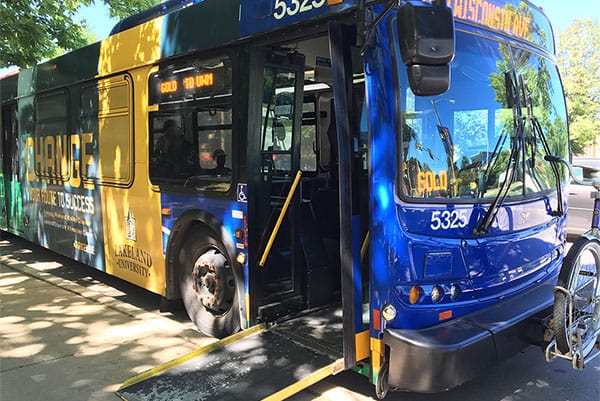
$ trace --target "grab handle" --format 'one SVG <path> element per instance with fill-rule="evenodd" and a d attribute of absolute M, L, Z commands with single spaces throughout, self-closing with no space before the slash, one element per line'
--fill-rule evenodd
<path fill-rule="evenodd" d="M 259 263 L 259 267 L 264 267 L 267 258 L 273 244 L 277 235 L 292 198 L 294 194 L 300 180 L 302 173 L 300 169 L 296 175 L 281 211 L 278 218 L 272 233 L 271 234 Z"/>

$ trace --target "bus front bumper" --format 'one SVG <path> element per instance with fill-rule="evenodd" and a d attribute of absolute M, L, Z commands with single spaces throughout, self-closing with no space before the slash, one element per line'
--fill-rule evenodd
<path fill-rule="evenodd" d="M 430 393 L 448 390 L 472 379 L 487 368 L 533 344 L 542 345 L 544 329 L 541 321 L 550 315 L 553 303 L 552 289 L 556 281 L 556 276 L 538 287 L 517 296 L 466 316 L 430 327 L 416 330 L 386 329 L 383 338 L 384 343 L 389 349 L 389 384 L 391 388 L 415 392 Z"/>

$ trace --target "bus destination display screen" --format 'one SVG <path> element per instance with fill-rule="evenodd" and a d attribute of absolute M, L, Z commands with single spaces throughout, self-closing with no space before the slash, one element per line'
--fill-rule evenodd
<path fill-rule="evenodd" d="M 208 68 L 205 66 L 184 66 L 176 68 L 170 68 L 156 73 L 150 77 L 149 85 L 150 95 L 149 100 L 150 104 L 167 103 L 182 101 L 186 101 L 197 100 L 231 94 L 230 85 L 224 83 L 229 82 L 227 75 L 228 69 L 222 63 L 219 65 L 215 65 Z"/>

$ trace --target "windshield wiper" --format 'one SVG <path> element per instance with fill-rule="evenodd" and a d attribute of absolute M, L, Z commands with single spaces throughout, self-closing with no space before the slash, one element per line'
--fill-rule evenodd
<path fill-rule="evenodd" d="M 536 146 L 537 138 L 539 138 L 547 157 L 548 156 L 552 157 L 546 136 L 537 117 L 534 115 L 531 94 L 528 88 L 527 84 L 523 75 L 520 75 L 519 77 L 525 103 L 527 110 L 527 117 L 531 124 L 532 128 L 532 161 L 533 167 L 536 159 Z M 552 212 L 553 216 L 562 216 L 564 212 L 561 184 L 561 177 L 556 163 L 550 163 L 553 174 L 555 178 L 557 193 L 557 210 Z"/>
<path fill-rule="evenodd" d="M 483 176 L 480 176 L 478 184 L 478 192 L 477 197 L 481 199 L 487 190 L 489 178 L 489 173 L 492 167 L 496 163 L 496 158 L 499 154 L 509 136 L 506 131 L 502 130 L 491 154 L 486 155 L 486 168 Z M 515 102 L 515 96 L 514 96 L 516 89 L 511 74 L 513 74 L 508 72 L 504 74 L 505 78 L 505 89 L 508 108 L 514 108 Z"/>
<path fill-rule="evenodd" d="M 473 233 L 475 235 L 481 235 L 486 233 L 489 229 L 505 199 L 508 194 L 517 174 L 522 148 L 524 127 L 524 123 L 522 118 L 519 118 L 516 123 L 515 134 L 511 147 L 511 151 L 504 174 L 505 178 L 497 195 L 494 199 L 480 223 L 474 228 Z"/>
<path fill-rule="evenodd" d="M 523 145 L 525 125 L 522 113 L 522 106 L 520 97 L 514 81 L 511 76 L 507 73 L 505 79 L 507 98 L 513 109 L 514 134 L 509 157 L 504 174 L 504 178 L 499 191 L 479 224 L 473 230 L 473 234 L 477 236 L 487 233 L 505 199 L 508 194 L 517 174 L 520 157 Z M 495 147 L 493 157 L 499 148 L 500 142 L 504 143 L 506 136 L 499 138 Z M 486 181 L 488 172 L 490 164 L 486 170 Z"/>
<path fill-rule="evenodd" d="M 447 101 L 454 105 L 455 99 L 440 99 L 434 100 L 430 100 L 437 122 L 436 127 L 445 152 L 446 154 L 447 162 L 450 172 L 449 182 L 451 183 L 451 196 L 455 197 L 455 187 L 454 183 L 456 178 L 456 173 L 454 163 L 454 145 L 449 128 L 443 125 L 435 103 L 442 101 Z"/>

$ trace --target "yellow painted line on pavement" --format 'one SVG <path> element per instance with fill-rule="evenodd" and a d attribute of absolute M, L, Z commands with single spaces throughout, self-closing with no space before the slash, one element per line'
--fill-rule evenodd
<path fill-rule="evenodd" d="M 247 337 L 265 330 L 265 325 L 258 325 L 248 329 L 237 333 L 208 345 L 183 356 L 162 364 L 146 371 L 125 381 L 120 388 L 120 390 L 157 375 L 182 364 L 202 355 L 221 349 L 230 344 Z"/>
<path fill-rule="evenodd" d="M 262 401 L 278 401 L 286 399 L 294 395 L 312 385 L 330 376 L 343 370 L 344 363 L 344 359 L 341 358 L 322 368 L 317 370 L 306 377 L 297 381 L 297 382 L 262 399 Z"/>

